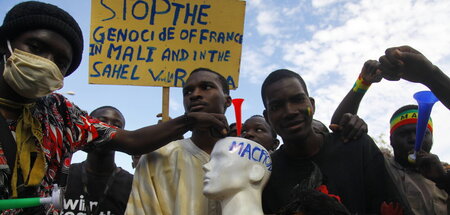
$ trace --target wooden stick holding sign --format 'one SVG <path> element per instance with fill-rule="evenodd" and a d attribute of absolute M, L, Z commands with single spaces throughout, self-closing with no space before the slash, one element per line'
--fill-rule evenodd
<path fill-rule="evenodd" d="M 169 104 L 170 92 L 170 88 L 168 87 L 163 87 L 162 101 L 162 121 L 164 122 L 169 120 Z"/>

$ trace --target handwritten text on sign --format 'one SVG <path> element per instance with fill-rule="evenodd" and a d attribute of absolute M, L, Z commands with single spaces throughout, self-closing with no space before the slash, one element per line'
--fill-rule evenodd
<path fill-rule="evenodd" d="M 176 87 L 182 87 L 191 71 L 200 67 L 209 68 L 223 75 L 228 81 L 231 88 L 237 88 L 243 35 L 243 27 L 245 8 L 245 2 L 240 0 L 92 0 L 91 25 L 89 52 L 90 57 L 89 82 L 96 84 L 133 85 Z"/>

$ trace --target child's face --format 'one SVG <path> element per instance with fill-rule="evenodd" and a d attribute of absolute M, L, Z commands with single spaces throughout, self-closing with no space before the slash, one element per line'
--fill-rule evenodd
<path fill-rule="evenodd" d="M 242 130 L 242 137 L 252 140 L 264 146 L 269 151 L 273 150 L 275 143 L 274 139 L 272 135 L 272 130 L 270 126 L 265 120 L 263 117 L 252 117 L 245 121 L 243 125 Z"/>

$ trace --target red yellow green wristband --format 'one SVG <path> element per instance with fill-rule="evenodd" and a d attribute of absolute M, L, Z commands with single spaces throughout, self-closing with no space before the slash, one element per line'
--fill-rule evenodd
<path fill-rule="evenodd" d="M 370 87 L 371 83 L 369 83 L 363 80 L 363 79 L 360 74 L 354 85 L 352 89 L 355 93 L 365 93 L 368 89 Z"/>

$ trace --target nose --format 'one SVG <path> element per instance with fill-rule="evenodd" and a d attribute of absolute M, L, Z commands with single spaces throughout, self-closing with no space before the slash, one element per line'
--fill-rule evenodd
<path fill-rule="evenodd" d="M 247 131 L 241 135 L 242 137 L 248 139 L 252 140 L 254 139 L 254 135 L 252 130 L 249 130 Z"/>
<path fill-rule="evenodd" d="M 197 100 L 195 99 L 201 98 L 201 90 L 197 88 L 195 88 L 190 95 L 190 99 L 193 100 Z"/>
<path fill-rule="evenodd" d="M 102 117 L 101 120 L 102 122 L 107 124 L 112 125 L 113 121 L 112 123 L 112 120 L 106 117 Z"/>
<path fill-rule="evenodd" d="M 207 163 L 202 166 L 202 169 L 206 172 L 208 172 L 210 169 L 210 162 Z"/>
<path fill-rule="evenodd" d="M 299 106 L 296 104 L 290 103 L 290 102 L 286 104 L 286 112 L 289 113 L 298 113 L 299 111 Z"/>
<path fill-rule="evenodd" d="M 300 111 L 298 105 L 293 104 L 291 103 L 287 103 L 284 108 L 284 118 L 288 118 L 287 119 L 294 117 L 298 115 Z"/>
<path fill-rule="evenodd" d="M 409 134 L 408 132 L 408 138 L 407 136 L 408 140 L 407 138 L 408 143 L 413 144 L 415 143 L 416 139 L 416 132 L 410 132 Z"/>

